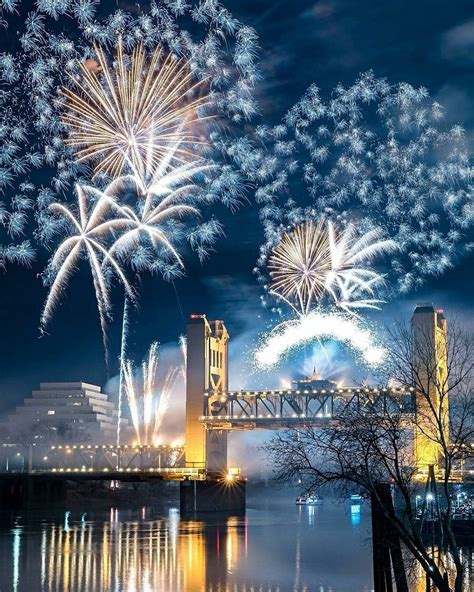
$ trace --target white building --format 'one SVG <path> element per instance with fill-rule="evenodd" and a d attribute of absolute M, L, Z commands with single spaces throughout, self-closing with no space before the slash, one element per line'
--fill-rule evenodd
<path fill-rule="evenodd" d="M 107 394 L 103 393 L 99 386 L 81 382 L 56 383 L 40 383 L 40 390 L 33 390 L 31 397 L 25 399 L 23 405 L 16 408 L 16 413 L 9 416 L 8 423 L 12 428 L 15 424 L 22 428 L 38 426 L 38 433 L 42 433 L 44 429 L 50 432 L 52 437 L 56 431 L 58 439 L 70 439 L 70 442 L 77 441 L 90 441 L 96 443 L 116 443 L 118 413 L 113 403 L 108 400 Z M 130 436 L 130 428 L 126 419 L 121 418 L 122 441 L 127 441 Z"/>

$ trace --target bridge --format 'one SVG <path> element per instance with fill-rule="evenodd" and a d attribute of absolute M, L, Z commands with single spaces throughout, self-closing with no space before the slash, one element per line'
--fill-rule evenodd
<path fill-rule="evenodd" d="M 206 506 L 205 496 L 209 496 L 208 482 L 240 482 L 238 471 L 228 469 L 227 452 L 228 432 L 259 429 L 275 430 L 291 427 L 336 425 L 339 418 L 354 410 L 362 410 L 379 415 L 397 413 L 412 419 L 427 403 L 413 387 L 395 388 L 386 386 L 374 387 L 357 387 L 339 386 L 333 382 L 316 378 L 297 381 L 292 389 L 229 390 L 228 369 L 228 353 L 229 335 L 222 320 L 210 321 L 202 314 L 191 314 L 187 328 L 186 411 L 186 431 L 184 447 L 74 444 L 69 446 L 53 446 L 43 458 L 43 462 L 33 468 L 30 456 L 25 469 L 37 483 L 39 477 L 47 472 L 56 481 L 101 479 L 106 480 L 180 480 L 186 485 L 190 482 L 201 483 L 202 491 L 185 489 L 184 507 Z M 439 373 L 446 372 L 446 348 L 447 326 L 443 313 L 430 306 L 420 306 L 415 309 L 412 321 L 415 340 L 431 336 L 437 346 L 435 351 L 440 352 L 435 365 Z M 427 472 L 428 466 L 437 464 L 439 453 L 437 445 L 430 436 L 429 425 L 414 428 L 415 458 L 420 472 Z M 241 486 L 238 504 L 245 503 L 245 489 Z"/>
<path fill-rule="evenodd" d="M 229 335 L 222 321 L 208 321 L 205 315 L 193 313 L 190 317 L 187 329 L 186 420 L 185 454 L 186 466 L 204 468 L 210 472 L 224 472 L 227 467 L 227 436 L 230 431 L 261 429 L 279 429 L 298 426 L 331 425 L 352 409 L 366 409 L 372 413 L 383 414 L 398 413 L 417 418 L 418 423 L 414 429 L 415 457 L 420 472 L 427 472 L 430 465 L 437 465 L 440 452 L 427 419 L 429 408 L 426 398 L 410 386 L 404 388 L 376 387 L 340 387 L 334 382 L 322 380 L 301 380 L 295 383 L 295 388 L 283 389 L 229 390 L 228 367 L 228 353 Z M 412 328 L 415 341 L 432 340 L 435 358 L 433 366 L 441 379 L 447 373 L 447 324 L 443 312 L 430 305 L 416 306 L 412 319 Z M 433 386 L 428 386 L 427 390 L 436 407 L 440 405 L 439 394 Z M 442 401 L 443 410 L 448 412 L 447 401 Z"/>
<path fill-rule="evenodd" d="M 339 387 L 333 382 L 333 388 L 313 388 L 314 383 L 330 381 L 309 380 L 298 382 L 299 388 L 289 389 L 224 391 L 218 394 L 211 392 L 205 393 L 205 414 L 199 417 L 206 430 L 248 430 L 261 428 L 275 430 L 294 426 L 327 425 L 354 409 L 365 410 L 382 415 L 393 413 L 414 414 L 416 409 L 415 393 L 413 388 L 373 388 Z"/>

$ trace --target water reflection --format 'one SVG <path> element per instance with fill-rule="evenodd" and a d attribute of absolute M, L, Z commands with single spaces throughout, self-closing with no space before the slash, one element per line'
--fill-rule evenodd
<path fill-rule="evenodd" d="M 361 516 L 361 508 L 360 504 L 351 504 L 350 512 L 351 516 L 351 522 L 352 526 L 357 526 L 360 524 Z"/>
<path fill-rule="evenodd" d="M 454 589 L 454 579 L 453 575 L 456 571 L 455 565 L 451 555 L 442 549 L 436 544 L 431 547 L 430 553 L 438 565 L 442 566 L 442 571 L 447 571 L 451 589 Z M 460 557 L 461 561 L 465 566 L 465 570 L 462 590 L 472 590 L 474 583 L 474 573 L 473 569 L 474 553 L 472 546 L 460 548 Z M 418 564 L 415 571 L 415 592 L 424 592 L 435 589 L 421 568 Z"/>
<path fill-rule="evenodd" d="M 13 538 L 13 547 L 12 551 L 13 563 L 12 588 L 14 592 L 18 589 L 19 575 L 19 564 L 20 552 L 21 528 L 17 527 L 12 530 Z"/>
<path fill-rule="evenodd" d="M 371 588 L 370 548 L 364 543 L 368 533 L 352 529 L 352 513 L 348 507 L 326 505 L 309 508 L 295 508 L 293 503 L 284 503 L 250 509 L 246 517 L 216 517 L 182 520 L 174 507 L 158 515 L 147 507 L 134 512 L 112 509 L 100 516 L 74 511 L 47 517 L 21 516 L 19 520 L 0 530 L 0 590 L 55 592 L 105 591 L 136 592 L 282 592 L 290 589 L 296 592 L 309 592 L 334 589 L 343 592 L 363 592 Z"/>

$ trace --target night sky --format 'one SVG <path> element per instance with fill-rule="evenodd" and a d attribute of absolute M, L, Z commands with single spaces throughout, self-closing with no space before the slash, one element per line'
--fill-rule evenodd
<path fill-rule="evenodd" d="M 401 81 L 427 87 L 434 98 L 445 106 L 447 123 L 462 123 L 471 139 L 474 131 L 474 9 L 471 1 L 451 0 L 398 0 L 390 2 L 367 0 L 280 1 L 266 0 L 229 0 L 223 4 L 241 20 L 253 26 L 260 36 L 261 62 L 264 77 L 256 90 L 262 113 L 258 122 L 276 124 L 312 82 L 316 83 L 327 98 L 337 83 L 351 84 L 360 73 L 369 69 L 395 83 Z M 202 266 L 192 253 L 185 254 L 187 277 L 176 282 L 174 287 L 157 277 L 143 276 L 140 294 L 140 310 L 133 314 L 130 352 L 139 362 L 153 339 L 163 344 L 175 343 L 185 328 L 185 318 L 192 312 L 204 312 L 211 318 L 221 318 L 226 322 L 233 340 L 231 382 L 237 388 L 247 373 L 245 362 L 248 350 L 259 331 L 267 326 L 269 315 L 260 305 L 261 290 L 252 273 L 263 237 L 256 210 L 251 199 L 234 214 L 217 209 L 216 215 L 225 225 L 226 237 L 219 240 L 211 257 Z M 46 264 L 44 250 L 30 270 L 12 266 L 1 278 L 0 304 L 1 348 L 0 411 L 13 407 L 41 381 L 81 380 L 104 385 L 106 381 L 100 330 L 90 277 L 84 270 L 74 277 L 49 329 L 49 335 L 40 338 L 38 327 L 40 313 L 46 292 L 38 275 Z M 384 323 L 400 313 L 408 315 L 417 301 L 432 301 L 444 307 L 448 315 L 458 314 L 470 319 L 474 284 L 472 269 L 474 259 L 473 255 L 460 261 L 454 269 L 429 283 L 423 290 L 393 301 L 372 319 Z M 111 374 L 116 374 L 120 329 L 120 300 L 117 296 L 114 323 L 110 326 Z M 303 370 L 295 359 L 293 377 Z M 256 386 L 257 377 L 247 379 Z"/>

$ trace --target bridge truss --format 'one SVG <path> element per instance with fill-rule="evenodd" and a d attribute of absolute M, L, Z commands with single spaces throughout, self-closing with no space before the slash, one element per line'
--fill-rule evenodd
<path fill-rule="evenodd" d="M 103 445 L 81 444 L 79 445 L 66 445 L 50 446 L 48 453 L 47 464 L 52 468 L 59 468 L 66 467 L 99 470 L 107 469 L 112 471 L 118 467 L 124 470 L 146 469 L 154 467 L 165 468 L 178 467 L 183 464 L 184 446 L 156 445 Z"/>
<path fill-rule="evenodd" d="M 259 428 L 276 429 L 298 425 L 326 425 L 353 410 L 362 410 L 383 415 L 393 413 L 414 414 L 416 409 L 415 392 L 413 388 L 366 388 L 342 387 L 333 389 L 286 389 L 230 391 L 221 393 L 205 393 L 205 411 L 200 420 L 208 430 L 246 430 Z"/>
<path fill-rule="evenodd" d="M 11 472 L 54 472 L 79 473 L 148 472 L 152 471 L 160 473 L 173 475 L 183 473 L 184 461 L 184 445 L 125 445 L 93 444 L 47 445 L 39 443 L 29 445 L 3 444 L 0 448 L 0 471 Z"/>

